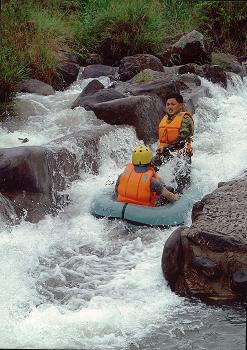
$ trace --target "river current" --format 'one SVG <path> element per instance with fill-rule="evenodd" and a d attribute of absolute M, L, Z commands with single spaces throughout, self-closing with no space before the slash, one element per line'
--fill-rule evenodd
<path fill-rule="evenodd" d="M 82 172 L 79 180 L 73 182 L 67 191 L 72 203 L 55 217 L 48 215 L 36 225 L 23 221 L 18 226 L 3 226 L 0 238 L 0 348 L 82 349 L 87 350 L 110 349 L 144 350 L 155 349 L 197 350 L 244 349 L 245 339 L 245 309 L 239 305 L 219 307 L 205 304 L 197 300 L 191 300 L 175 295 L 168 287 L 161 271 L 161 259 L 164 243 L 175 228 L 164 230 L 130 226 L 122 222 L 94 218 L 89 212 L 90 201 L 100 189 L 113 183 L 129 158 L 131 150 L 139 143 L 133 129 L 117 130 L 101 138 L 99 155 L 101 164 L 99 175 Z M 239 78 L 225 90 L 202 79 L 202 84 L 208 87 L 211 97 L 201 98 L 194 116 L 196 126 L 192 167 L 192 189 L 195 194 L 193 200 L 197 201 L 216 188 L 219 181 L 226 181 L 240 175 L 247 167 L 247 115 L 246 111 L 247 91 L 247 79 L 243 83 Z M 33 94 L 18 94 L 15 100 L 15 108 L 19 116 L 2 124 L 0 128 L 0 148 L 22 146 L 20 138 L 29 138 L 27 145 L 45 145 L 55 139 L 79 130 L 105 124 L 92 113 L 80 107 L 71 111 L 70 106 L 82 89 L 91 79 L 83 80 L 79 78 L 68 90 L 46 97 Z M 106 86 L 111 82 L 103 76 L 100 80 Z M 65 145 L 80 155 L 75 145 Z M 190 213 L 185 224 L 191 225 Z"/>

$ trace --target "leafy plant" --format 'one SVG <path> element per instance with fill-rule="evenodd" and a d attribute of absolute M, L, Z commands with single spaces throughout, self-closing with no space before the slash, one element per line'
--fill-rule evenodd
<path fill-rule="evenodd" d="M 240 1 L 203 1 L 205 2 L 198 3 L 195 8 L 195 20 L 197 24 L 198 30 L 206 34 L 211 40 L 212 49 L 216 51 L 224 51 L 238 55 L 244 54 L 247 46 L 247 38 L 246 34 L 247 30 L 247 3 Z"/>
<path fill-rule="evenodd" d="M 80 39 L 82 45 L 87 48 L 87 52 L 100 53 L 105 63 L 112 64 L 117 64 L 122 57 L 139 53 L 152 53 L 158 50 L 162 43 L 164 30 L 163 5 L 159 0 L 138 0 L 134 1 L 130 0 L 121 1 L 115 0 L 92 0 L 84 6 L 84 12 L 77 34 Z"/>

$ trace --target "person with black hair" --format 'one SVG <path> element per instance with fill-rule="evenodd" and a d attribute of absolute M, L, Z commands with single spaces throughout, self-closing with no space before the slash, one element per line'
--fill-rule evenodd
<path fill-rule="evenodd" d="M 192 147 L 192 139 L 194 132 L 194 122 L 192 116 L 189 112 L 183 112 L 183 98 L 181 94 L 177 93 L 169 93 L 166 97 L 166 115 L 162 119 L 159 125 L 159 145 L 152 163 L 152 165 L 157 167 L 171 159 L 175 156 L 182 157 L 185 159 L 187 164 L 191 165 Z M 188 167 L 189 171 L 186 171 L 186 176 L 181 180 L 179 176 L 177 176 L 178 188 L 181 193 L 183 188 L 189 181 L 190 165 Z"/>

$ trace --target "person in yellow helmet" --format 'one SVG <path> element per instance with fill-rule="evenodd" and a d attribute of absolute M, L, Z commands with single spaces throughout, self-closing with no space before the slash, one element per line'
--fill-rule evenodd
<path fill-rule="evenodd" d="M 179 198 L 179 194 L 174 194 L 165 187 L 161 180 L 156 174 L 155 169 L 151 165 L 153 157 L 151 150 L 147 146 L 143 145 L 135 148 L 132 154 L 132 163 L 127 164 L 123 172 L 119 177 L 115 187 L 115 191 L 117 195 L 117 201 L 147 206 L 153 206 L 165 204 L 167 202 L 174 202 Z"/>

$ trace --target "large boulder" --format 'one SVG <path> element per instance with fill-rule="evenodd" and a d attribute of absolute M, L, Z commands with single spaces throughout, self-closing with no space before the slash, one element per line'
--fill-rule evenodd
<path fill-rule="evenodd" d="M 124 57 L 120 62 L 119 67 L 119 76 L 120 80 L 125 81 L 129 80 L 130 79 L 143 70 L 148 68 L 153 70 L 156 71 L 163 71 L 163 66 L 160 60 L 156 57 L 152 55 L 146 54 L 136 54 L 138 55 Z"/>
<path fill-rule="evenodd" d="M 227 86 L 227 77 L 226 73 L 223 69 L 223 68 L 217 65 L 211 65 L 207 64 L 200 66 L 197 64 L 192 63 L 194 64 L 188 64 L 180 66 L 178 70 L 178 74 L 181 74 L 192 73 L 205 78 L 210 81 L 214 83 L 216 83 L 224 87 L 225 89 Z"/>
<path fill-rule="evenodd" d="M 58 65 L 57 70 L 53 77 L 53 82 L 52 84 L 56 90 L 63 90 L 67 88 L 75 81 L 76 81 L 80 68 L 80 59 L 79 59 L 73 54 L 63 49 L 59 49 L 58 52 Z"/>
<path fill-rule="evenodd" d="M 185 86 L 187 85 L 180 82 L 177 83 L 177 77 L 165 76 L 161 79 L 156 79 L 155 76 L 153 80 L 138 83 L 122 82 L 117 82 L 111 87 L 120 92 L 128 96 L 148 95 L 151 96 L 155 95 L 158 96 L 164 100 L 168 92 L 180 92 L 181 87 L 185 89 L 189 87 Z"/>
<path fill-rule="evenodd" d="M 86 79 L 89 78 L 97 78 L 102 76 L 106 76 L 116 78 L 118 70 L 118 67 L 114 67 L 106 65 L 98 64 L 93 64 L 85 67 L 82 72 L 82 78 Z"/>
<path fill-rule="evenodd" d="M 108 125 L 100 125 L 88 130 L 83 130 L 55 140 L 50 144 L 44 147 L 36 146 L 25 146 L 10 148 L 0 149 L 0 191 L 8 200 L 9 198 L 19 217 L 25 215 L 26 220 L 33 222 L 37 222 L 48 213 L 53 213 L 59 208 L 67 203 L 67 195 L 61 195 L 71 181 L 78 179 L 81 171 L 89 172 L 97 174 L 100 164 L 98 157 L 101 137 L 115 130 L 116 127 Z M 73 151 L 73 147 L 66 148 L 66 144 L 73 145 L 81 150 L 82 155 L 81 158 Z"/>
<path fill-rule="evenodd" d="M 203 35 L 199 32 L 195 30 L 183 36 L 175 43 L 170 47 L 155 55 L 160 59 L 164 66 L 182 65 L 189 63 L 196 63 L 200 65 L 206 64 L 211 62 L 211 53 L 209 50 L 209 46 Z"/>
<path fill-rule="evenodd" d="M 186 111 L 194 113 L 199 97 L 208 96 L 208 89 L 204 87 L 200 86 L 201 82 L 197 76 L 191 74 L 166 76 L 159 80 L 161 72 L 158 72 L 158 75 L 154 74 L 154 80 L 139 83 L 123 82 L 115 82 L 109 90 L 116 90 L 129 97 L 123 98 L 103 103 L 98 103 L 93 106 L 93 110 L 98 118 L 103 120 L 109 124 L 116 125 L 127 124 L 135 127 L 138 138 L 142 139 L 145 143 L 151 143 L 157 141 L 157 135 L 158 125 L 165 112 L 165 100 L 167 93 L 174 92 L 180 92 L 184 97 Z M 152 74 L 153 71 L 148 71 L 148 74 Z"/>
<path fill-rule="evenodd" d="M 109 101 L 121 98 L 127 97 L 123 94 L 113 89 L 100 89 L 100 90 L 91 95 L 83 96 L 83 91 L 73 103 L 71 108 L 74 108 L 79 106 L 83 107 L 87 110 L 92 110 L 95 104 Z"/>
<path fill-rule="evenodd" d="M 151 143 L 157 141 L 157 133 L 158 125 L 165 112 L 163 100 L 156 95 L 150 96 L 143 95 L 139 96 L 131 96 L 127 98 L 117 99 L 112 101 L 96 104 L 93 109 L 94 112 L 98 118 L 104 120 L 107 124 L 118 125 L 127 124 L 135 127 L 137 136 L 146 143 Z"/>
<path fill-rule="evenodd" d="M 232 72 L 241 76 L 242 78 L 245 74 L 244 70 L 241 64 L 235 56 L 230 54 L 217 52 L 218 53 L 214 52 L 212 54 L 212 64 L 220 66 L 224 71 Z"/>
<path fill-rule="evenodd" d="M 52 86 L 41 81 L 36 79 L 26 79 L 19 84 L 18 89 L 19 92 L 30 93 L 34 93 L 45 96 L 52 95 L 55 93 L 55 92 Z"/>
<path fill-rule="evenodd" d="M 247 227 L 246 223 L 247 201 L 247 175 L 230 182 L 219 184 L 218 189 L 206 196 L 199 202 L 194 205 L 192 213 L 192 218 L 193 224 L 189 227 L 181 227 L 174 231 L 166 243 L 163 251 L 162 262 L 162 267 L 164 275 L 172 289 L 181 295 L 197 297 L 207 300 L 224 302 L 227 301 L 245 301 L 245 287 L 247 280 Z"/>

